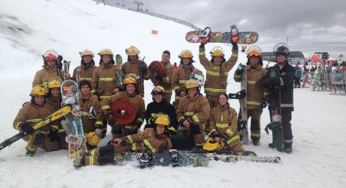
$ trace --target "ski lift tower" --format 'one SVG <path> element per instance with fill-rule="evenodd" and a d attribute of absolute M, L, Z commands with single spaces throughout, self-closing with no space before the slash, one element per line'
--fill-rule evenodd
<path fill-rule="evenodd" d="M 140 12 L 141 9 L 140 8 L 141 4 L 142 5 L 144 4 L 140 1 L 137 1 L 137 0 L 133 3 L 137 4 L 137 12 Z"/>

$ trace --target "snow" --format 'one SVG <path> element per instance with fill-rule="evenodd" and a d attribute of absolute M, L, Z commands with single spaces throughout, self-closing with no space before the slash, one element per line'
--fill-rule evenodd
<path fill-rule="evenodd" d="M 328 92 L 313 92 L 309 89 L 295 89 L 294 94 L 295 109 L 292 121 L 294 140 L 292 154 L 281 153 L 266 146 L 271 142 L 271 134 L 267 135 L 263 129 L 269 121 L 268 109 L 264 109 L 261 121 L 262 129 L 260 146 L 246 145 L 245 149 L 254 151 L 260 156 L 281 156 L 282 164 L 269 164 L 245 162 L 229 163 L 211 161 L 207 168 L 191 168 L 155 167 L 151 169 L 139 169 L 133 163 L 122 166 L 107 166 L 101 167 L 91 166 L 75 169 L 68 157 L 67 151 L 63 150 L 47 153 L 40 149 L 33 159 L 25 159 L 16 156 L 24 153 L 26 142 L 21 140 L 0 151 L 0 187 L 323 187 L 346 187 L 346 163 L 344 159 L 346 155 L 345 107 L 346 99 L 344 95 L 332 95 Z M 205 73 L 205 69 L 198 63 L 198 44 L 190 44 L 185 41 L 185 34 L 192 29 L 173 22 L 113 7 L 98 5 L 92 0 L 45 0 L 27 1 L 14 0 L 10 1 L 1 1 L 0 20 L 0 82 L 2 104 L 0 108 L 0 119 L 3 125 L 0 131 L 0 142 L 18 132 L 12 128 L 13 120 L 24 101 L 28 101 L 34 73 L 42 68 L 42 54 L 49 49 L 54 49 L 72 63 L 71 71 L 80 64 L 79 52 L 87 48 L 96 54 L 103 48 L 109 48 L 126 58 L 125 49 L 133 45 L 141 51 L 140 55 L 148 64 L 155 60 L 160 60 L 163 50 L 171 51 L 171 62 L 179 63 L 178 54 L 184 49 L 191 49 L 194 55 L 194 65 Z M 238 92 L 240 84 L 233 81 L 233 74 L 239 62 L 246 63 L 246 55 L 240 52 L 238 63 L 229 74 L 227 93 Z M 224 44 L 206 44 L 206 50 L 210 51 L 214 46 L 219 45 L 225 50 L 227 60 L 231 55 L 231 47 Z M 147 104 L 152 101 L 149 91 L 154 87 L 149 80 L 145 82 L 146 93 L 145 100 Z M 238 111 L 239 107 L 238 101 L 230 101 L 231 106 Z M 111 137 L 109 132 L 106 138 L 101 141 L 100 146 L 104 145 Z M 159 35 L 152 35 L 150 30 L 157 30 Z M 99 62 L 99 57 L 95 55 L 95 62 Z"/>

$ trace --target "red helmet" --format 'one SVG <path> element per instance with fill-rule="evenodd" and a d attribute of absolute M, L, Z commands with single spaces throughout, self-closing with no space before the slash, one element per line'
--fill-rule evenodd
<path fill-rule="evenodd" d="M 44 57 L 45 61 L 56 60 L 58 59 L 58 53 L 54 50 L 47 50 L 44 55 Z"/>

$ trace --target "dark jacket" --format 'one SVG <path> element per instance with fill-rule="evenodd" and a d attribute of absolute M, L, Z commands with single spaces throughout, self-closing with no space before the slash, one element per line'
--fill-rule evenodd
<path fill-rule="evenodd" d="M 176 115 L 176 111 L 173 105 L 168 102 L 167 99 L 162 98 L 164 99 L 159 103 L 158 103 L 154 101 L 148 104 L 145 114 L 145 118 L 148 125 L 147 124 L 146 128 L 152 128 L 152 122 L 151 122 L 153 118 L 156 114 L 161 112 L 162 113 L 167 114 L 169 117 L 171 122 L 171 126 L 172 126 L 177 129 L 178 121 L 177 123 Z"/>
<path fill-rule="evenodd" d="M 295 76 L 295 68 L 290 65 L 289 65 L 287 61 L 281 70 L 279 66 L 277 63 L 274 67 L 278 69 L 280 73 L 280 77 L 277 83 L 280 87 L 281 95 L 281 111 L 284 112 L 289 112 L 294 110 L 293 101 L 293 83 Z M 263 77 L 263 80 L 262 85 L 265 85 L 267 79 L 269 78 L 267 73 L 267 75 Z M 269 91 L 270 93 L 270 88 Z"/>

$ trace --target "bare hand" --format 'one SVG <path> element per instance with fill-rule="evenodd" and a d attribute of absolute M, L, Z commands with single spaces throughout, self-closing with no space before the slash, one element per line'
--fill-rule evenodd
<path fill-rule="evenodd" d="M 71 79 L 71 77 L 69 73 L 68 72 L 66 73 L 65 74 L 66 79 Z"/>
<path fill-rule="evenodd" d="M 193 69 L 193 72 L 196 73 L 200 72 L 199 69 L 195 69 L 197 68 Z"/>
<path fill-rule="evenodd" d="M 215 142 L 220 142 L 220 137 L 215 137 L 214 140 L 215 138 Z"/>
<path fill-rule="evenodd" d="M 116 88 L 113 90 L 113 94 L 114 92 L 115 94 L 119 92 L 120 91 L 119 88 Z"/>
<path fill-rule="evenodd" d="M 221 142 L 225 142 L 227 141 L 223 138 L 221 138 Z"/>
<path fill-rule="evenodd" d="M 118 144 L 116 146 L 120 145 L 122 142 L 122 140 L 118 138 L 114 138 L 116 139 L 112 140 Z"/>
<path fill-rule="evenodd" d="M 184 126 L 188 128 L 189 128 L 191 124 L 190 123 L 188 120 L 185 120 L 183 123 Z"/>

